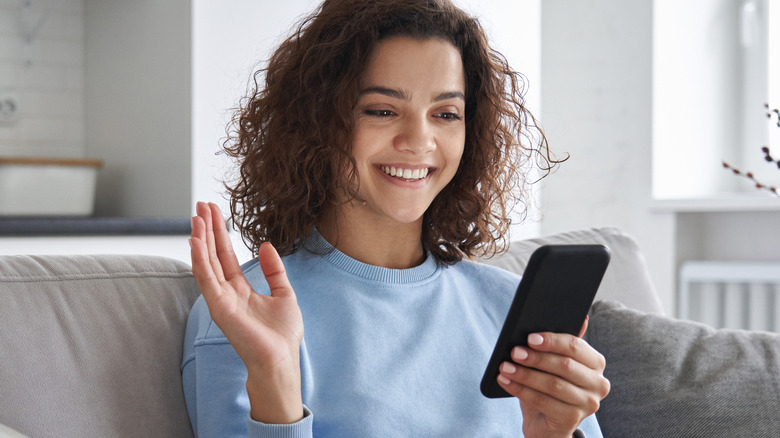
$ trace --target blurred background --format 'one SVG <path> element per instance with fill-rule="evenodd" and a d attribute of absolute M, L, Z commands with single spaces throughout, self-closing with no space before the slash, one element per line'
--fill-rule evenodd
<path fill-rule="evenodd" d="M 780 260 L 780 198 L 754 184 L 780 185 L 780 169 L 760 151 L 766 145 L 780 159 L 778 116 L 772 110 L 780 106 L 780 6 L 777 0 L 454 0 L 478 17 L 497 47 L 528 80 L 527 105 L 540 119 L 554 153 L 571 158 L 534 188 L 529 216 L 512 228 L 513 240 L 588 227 L 615 226 L 636 237 L 668 314 L 680 313 L 685 266 L 716 266 L 718 271 L 752 265 L 777 273 Z M 222 182 L 231 165 L 218 153 L 231 112 L 248 88 L 252 74 L 299 19 L 319 4 L 312 0 L 265 1 L 243 0 L 0 0 L 0 253 L 134 253 L 159 254 L 189 261 L 186 239 L 195 200 L 212 201 L 226 207 Z M 35 204 L 74 206 L 75 199 L 90 199 L 88 212 L 3 213 L 3 209 L 22 189 L 39 190 L 55 198 Z M 54 177 L 52 167 L 85 170 L 77 161 L 51 163 L 51 159 L 98 160 L 92 185 L 77 187 Z M 780 293 L 769 288 L 774 280 L 762 279 L 762 307 L 780 307 Z M 718 288 L 716 298 L 726 304 L 730 291 Z M 36 157 L 50 161 L 19 164 L 20 157 Z M 744 172 L 740 176 L 723 167 L 724 161 Z M 239 251 L 243 262 L 252 256 L 246 251 Z M 19 168 L 32 175 L 16 175 Z"/>

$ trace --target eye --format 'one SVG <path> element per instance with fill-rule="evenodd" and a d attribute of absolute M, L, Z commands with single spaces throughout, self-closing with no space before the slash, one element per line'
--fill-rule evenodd
<path fill-rule="evenodd" d="M 441 113 L 438 113 L 434 116 L 445 120 L 452 121 L 457 121 L 462 120 L 462 118 L 459 114 L 450 112 L 445 112 Z"/>
<path fill-rule="evenodd" d="M 395 115 L 394 111 L 383 109 L 368 109 L 363 111 L 364 114 L 368 116 L 374 117 L 385 118 Z"/>

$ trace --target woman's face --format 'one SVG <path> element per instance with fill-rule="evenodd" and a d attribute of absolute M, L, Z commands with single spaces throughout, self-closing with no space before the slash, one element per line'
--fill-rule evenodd
<path fill-rule="evenodd" d="M 371 220 L 390 220 L 399 223 L 412 223 L 419 221 L 436 196 L 451 180 L 457 171 L 465 144 L 465 77 L 460 53 L 454 45 L 440 38 L 416 39 L 408 37 L 393 37 L 380 42 L 370 56 L 360 83 L 361 93 L 356 106 L 352 153 L 357 165 L 359 185 L 357 208 Z"/>

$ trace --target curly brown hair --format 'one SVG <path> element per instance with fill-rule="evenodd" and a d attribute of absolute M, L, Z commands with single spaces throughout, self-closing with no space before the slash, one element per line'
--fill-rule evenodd
<path fill-rule="evenodd" d="M 488 40 L 478 21 L 446 0 L 325 0 L 277 49 L 264 68 L 254 73 L 254 89 L 242 102 L 229 126 L 224 151 L 239 162 L 236 181 L 225 184 L 231 197 L 231 217 L 251 250 L 256 251 L 263 241 L 270 241 L 283 256 L 299 250 L 325 210 L 337 203 L 336 174 L 346 175 L 357 183 L 357 171 L 351 153 L 351 137 L 354 121 L 353 111 L 359 96 L 359 80 L 371 51 L 379 41 L 392 36 L 407 36 L 419 39 L 437 37 L 452 43 L 461 53 L 466 79 L 466 136 L 463 156 L 457 173 L 423 215 L 422 247 L 442 263 L 455 263 L 464 257 L 491 256 L 507 247 L 506 234 L 510 224 L 509 213 L 518 206 L 525 215 L 528 180 L 525 173 L 535 166 L 545 175 L 559 162 L 551 156 L 544 135 L 524 105 L 525 77 L 510 68 L 504 56 L 489 47 Z"/>

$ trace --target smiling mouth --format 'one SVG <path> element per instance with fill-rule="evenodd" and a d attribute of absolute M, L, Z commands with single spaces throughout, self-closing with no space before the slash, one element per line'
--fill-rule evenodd
<path fill-rule="evenodd" d="M 378 167 L 387 175 L 409 181 L 413 181 L 420 180 L 426 178 L 429 174 L 429 168 L 415 169 L 409 169 L 399 168 L 392 166 L 385 166 L 383 165 Z"/>

